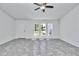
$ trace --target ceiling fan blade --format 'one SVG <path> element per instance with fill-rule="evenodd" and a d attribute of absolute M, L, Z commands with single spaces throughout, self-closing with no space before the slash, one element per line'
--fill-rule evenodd
<path fill-rule="evenodd" d="M 54 6 L 44 6 L 47 8 L 54 8 Z"/>
<path fill-rule="evenodd" d="M 39 7 L 35 9 L 33 10 L 37 10 L 41 8 Z"/>
<path fill-rule="evenodd" d="M 48 3 L 43 3 L 43 5 L 46 5 Z"/>
<path fill-rule="evenodd" d="M 35 5 L 40 6 L 41 6 L 41 4 L 35 3 L 34 2 Z"/>

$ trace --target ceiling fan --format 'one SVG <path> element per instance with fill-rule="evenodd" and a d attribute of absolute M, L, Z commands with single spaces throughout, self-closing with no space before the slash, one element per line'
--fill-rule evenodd
<path fill-rule="evenodd" d="M 39 9 L 40 9 L 44 12 L 45 12 L 45 8 L 54 8 L 54 6 L 47 5 L 47 3 L 33 3 L 38 6 L 40 6 L 38 8 L 34 9 L 35 11 Z"/>

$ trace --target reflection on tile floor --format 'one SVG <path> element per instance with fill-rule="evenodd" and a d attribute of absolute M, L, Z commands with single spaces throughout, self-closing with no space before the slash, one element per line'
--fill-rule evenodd
<path fill-rule="evenodd" d="M 40 56 L 38 55 L 43 56 L 79 56 L 79 48 L 68 43 L 59 39 L 48 39 L 50 40 L 45 39 L 41 40 L 40 39 L 34 40 L 30 39 L 18 38 L 20 39 L 15 39 L 5 43 L 1 45 L 0 46 L 0 56 Z"/>

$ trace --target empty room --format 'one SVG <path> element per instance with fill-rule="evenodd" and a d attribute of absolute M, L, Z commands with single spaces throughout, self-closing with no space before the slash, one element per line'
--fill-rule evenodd
<path fill-rule="evenodd" d="M 0 56 L 79 56 L 79 3 L 0 3 Z"/>

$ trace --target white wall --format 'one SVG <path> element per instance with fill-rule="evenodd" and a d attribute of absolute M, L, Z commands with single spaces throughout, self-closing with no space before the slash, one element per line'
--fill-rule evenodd
<path fill-rule="evenodd" d="M 61 39 L 70 43 L 74 45 L 79 47 L 79 6 L 75 7 L 74 9 L 61 19 L 60 24 L 60 29 Z"/>
<path fill-rule="evenodd" d="M 60 37 L 59 36 L 59 31 L 58 27 L 59 27 L 57 19 L 56 21 L 54 20 L 55 21 L 51 20 L 39 20 L 41 19 L 37 20 L 39 19 L 35 20 L 30 20 L 26 19 L 28 20 L 16 20 L 16 38 L 21 37 L 25 37 L 27 38 L 31 37 L 29 38 L 34 38 L 34 32 L 33 34 L 34 28 L 34 24 L 39 23 L 52 23 L 54 25 L 53 34 L 51 37 L 56 38 Z M 25 30 L 27 32 L 24 32 L 24 28 Z M 45 37 L 47 37 L 46 35 Z"/>
<path fill-rule="evenodd" d="M 0 9 L 0 44 L 4 43 L 14 38 L 15 36 L 14 37 L 15 33 L 15 21 L 2 11 Z"/>

